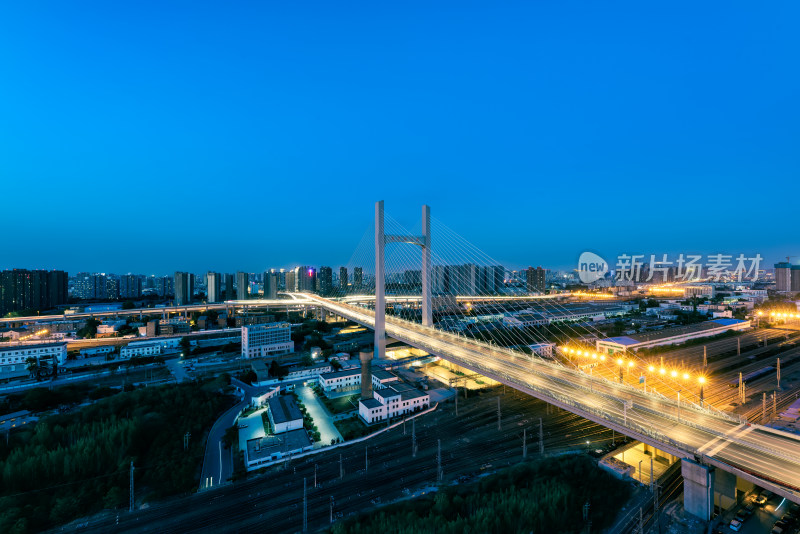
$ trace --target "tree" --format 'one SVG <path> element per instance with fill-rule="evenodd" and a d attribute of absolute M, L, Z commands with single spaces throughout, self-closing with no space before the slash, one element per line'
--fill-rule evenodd
<path fill-rule="evenodd" d="M 86 320 L 86 324 L 84 328 L 79 329 L 77 333 L 79 337 L 87 339 L 94 338 L 97 333 L 97 328 L 100 324 L 99 320 L 92 318 Z"/>
<path fill-rule="evenodd" d="M 288 368 L 281 366 L 275 359 L 270 363 L 269 373 L 271 377 L 280 379 L 288 375 Z"/>
<path fill-rule="evenodd" d="M 134 309 L 135 307 L 134 303 L 131 301 L 125 301 L 122 305 L 122 309 L 125 310 Z"/>
<path fill-rule="evenodd" d="M 38 377 L 38 373 L 39 365 L 37 358 L 33 357 L 28 357 L 26 360 L 26 368 L 30 374 L 31 377 Z"/>
<path fill-rule="evenodd" d="M 335 358 L 330 360 L 331 367 L 336 371 L 340 370 L 342 368 L 342 364 L 340 363 L 338 359 Z"/>

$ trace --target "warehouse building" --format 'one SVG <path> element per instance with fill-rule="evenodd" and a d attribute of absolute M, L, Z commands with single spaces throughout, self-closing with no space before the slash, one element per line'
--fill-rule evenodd
<path fill-rule="evenodd" d="M 686 326 L 679 327 L 658 331 L 601 339 L 596 342 L 596 348 L 597 352 L 608 354 L 614 354 L 640 350 L 641 349 L 664 345 L 675 345 L 684 343 L 690 340 L 718 335 L 731 330 L 743 331 L 750 328 L 750 321 L 727 318 L 722 318 Z"/>

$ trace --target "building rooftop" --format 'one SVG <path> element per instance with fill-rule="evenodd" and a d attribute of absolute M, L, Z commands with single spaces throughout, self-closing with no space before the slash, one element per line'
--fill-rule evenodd
<path fill-rule="evenodd" d="M 382 404 L 377 400 L 373 398 L 368 398 L 370 399 L 365 399 L 360 401 L 366 408 L 371 409 L 377 408 L 382 406 Z"/>
<path fill-rule="evenodd" d="M 269 399 L 268 402 L 271 418 L 274 424 L 279 424 L 304 418 L 293 397 L 283 395 L 279 395 Z"/>
<path fill-rule="evenodd" d="M 55 346 L 60 347 L 68 345 L 66 342 L 36 342 L 32 343 L 26 342 L 11 342 L 7 343 L 0 344 L 0 350 L 10 350 L 31 349 L 35 349 L 47 347 L 53 347 Z"/>
<path fill-rule="evenodd" d="M 397 377 L 396 375 L 390 372 L 383 369 L 372 369 L 372 376 L 380 380 L 390 380 Z"/>
<path fill-rule="evenodd" d="M 247 441 L 247 457 L 250 462 L 258 461 L 263 458 L 267 458 L 276 454 L 285 454 L 299 451 L 312 445 L 307 433 L 304 429 L 296 429 L 277 435 L 268 435 L 260 438 L 252 439 Z"/>
<path fill-rule="evenodd" d="M 737 319 L 717 319 L 690 325 L 676 327 L 658 331 L 634 334 L 628 336 L 624 336 L 609 338 L 602 340 L 627 346 L 680 336 L 692 334 L 715 329 L 725 326 L 732 326 L 747 322 Z"/>
<path fill-rule="evenodd" d="M 355 366 L 357 367 L 348 368 L 337 371 L 326 373 L 319 374 L 321 379 L 327 380 L 360 374 L 361 370 L 360 366 Z"/>

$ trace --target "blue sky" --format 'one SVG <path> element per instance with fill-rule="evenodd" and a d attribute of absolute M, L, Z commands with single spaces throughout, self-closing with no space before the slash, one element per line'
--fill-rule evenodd
<path fill-rule="evenodd" d="M 609 257 L 622 253 L 759 252 L 771 261 L 800 251 L 797 234 L 800 158 L 800 37 L 795 29 L 800 7 L 796 2 L 736 2 L 664 4 L 576 2 L 351 2 L 236 2 L 196 2 L 18 2 L 5 5 L 0 20 L 0 167 L 3 239 L 0 268 L 32 267 L 113 272 L 230 271 L 308 264 L 341 264 L 349 261 L 372 217 L 374 200 L 385 199 L 389 214 L 414 226 L 421 203 L 431 204 L 434 216 L 507 265 L 572 266 L 584 249 Z"/>

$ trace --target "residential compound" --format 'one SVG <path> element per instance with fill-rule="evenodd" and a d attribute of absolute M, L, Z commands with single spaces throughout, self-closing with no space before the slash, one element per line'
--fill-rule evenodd
<path fill-rule="evenodd" d="M 0 271 L 0 318 L 10 312 L 29 310 L 43 311 L 67 302 L 68 276 L 66 272 L 56 270 L 50 271 L 38 270 L 14 269 Z"/>
<path fill-rule="evenodd" d="M 289 353 L 294 350 L 294 343 L 291 338 L 291 327 L 289 323 L 283 322 L 275 322 L 266 324 L 243 326 L 241 332 L 242 353 L 243 357 L 250 358 L 256 358 Z"/>

